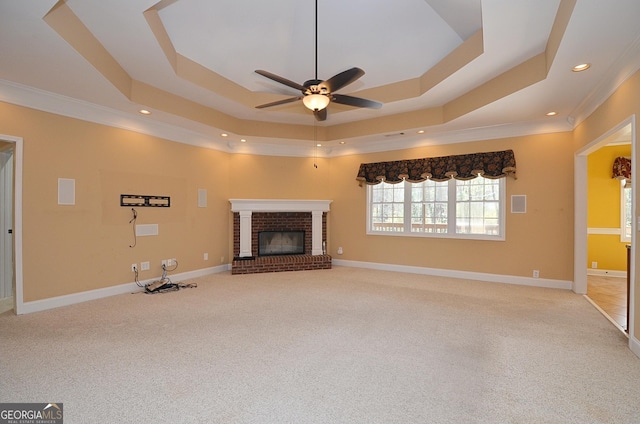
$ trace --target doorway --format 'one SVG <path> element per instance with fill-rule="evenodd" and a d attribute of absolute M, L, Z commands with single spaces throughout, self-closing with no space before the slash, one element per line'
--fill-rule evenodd
<path fill-rule="evenodd" d="M 14 284 L 13 280 L 14 270 L 13 239 L 13 197 L 14 193 L 13 174 L 14 147 L 12 143 L 2 142 L 0 144 L 0 313 L 13 309 L 14 299 Z"/>
<path fill-rule="evenodd" d="M 631 196 L 630 226 L 632 230 L 626 232 L 629 238 L 624 241 L 625 229 L 622 215 L 614 215 L 602 220 L 592 219 L 604 211 L 618 208 L 602 208 L 591 211 L 592 216 L 588 217 L 589 209 L 589 197 L 593 195 L 594 187 L 589 187 L 590 177 L 593 185 L 593 179 L 589 169 L 589 158 L 599 158 L 617 150 L 627 153 L 630 159 L 635 157 L 635 118 L 631 117 L 588 145 L 576 154 L 575 167 L 575 235 L 574 292 L 583 294 L 615 325 L 623 331 L 633 331 L 633 302 L 627 303 L 628 298 L 633 299 L 634 286 L 633 263 L 634 254 L 637 228 L 632 217 L 636 216 L 636 200 L 632 190 L 627 191 Z M 623 207 L 621 200 L 623 189 L 619 182 L 612 178 L 613 159 L 605 172 L 609 177 L 601 177 L 599 182 L 610 185 L 609 198 L 601 202 L 611 205 L 614 201 L 620 205 L 620 213 Z M 616 250 L 613 259 L 602 253 Z M 632 173 L 632 188 L 635 184 L 635 174 Z M 604 249 L 597 244 L 608 244 Z M 603 263 L 599 263 L 598 257 L 603 257 Z M 595 184 L 596 191 L 600 188 Z"/>
<path fill-rule="evenodd" d="M 0 309 L 0 313 L 12 310 L 17 314 L 24 313 L 23 296 L 22 243 L 22 178 L 23 138 L 0 134 Z"/>
<path fill-rule="evenodd" d="M 632 210 L 633 194 L 629 172 L 631 168 L 632 140 L 631 124 L 627 124 L 606 138 L 598 148 L 587 156 L 588 206 L 587 210 L 588 220 L 587 245 L 588 249 L 587 268 L 587 297 L 614 325 L 624 331 L 628 328 L 627 307 L 628 293 L 627 274 L 632 233 Z"/>

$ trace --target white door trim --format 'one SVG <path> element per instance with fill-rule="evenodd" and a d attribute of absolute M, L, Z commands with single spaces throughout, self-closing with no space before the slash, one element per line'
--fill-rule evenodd
<path fill-rule="evenodd" d="M 9 234 L 9 230 L 13 228 L 13 182 L 14 143 L 3 143 L 2 147 L 11 146 L 9 149 L 3 149 L 0 153 L 0 184 L 1 188 L 0 195 L 0 264 L 2 264 L 0 271 L 0 298 L 13 298 L 13 235 Z"/>
<path fill-rule="evenodd" d="M 15 296 L 14 300 L 15 304 L 15 313 L 19 314 L 23 313 L 24 306 L 23 297 L 23 260 L 22 217 L 23 159 L 23 138 L 0 134 L 0 140 L 13 143 L 15 144 L 14 153 L 14 208 L 13 218 L 14 220 L 13 231 L 14 253 L 14 260 Z"/>
<path fill-rule="evenodd" d="M 601 136 L 584 147 L 575 154 L 574 179 L 574 272 L 573 291 L 580 294 L 586 294 L 587 288 L 587 199 L 587 156 L 602 147 L 606 142 L 607 138 L 627 125 L 632 125 L 632 162 L 637 164 L 637 152 L 636 123 L 635 114 L 631 116 Z M 630 300 L 628 329 L 629 333 L 629 347 L 640 357 L 639 342 L 634 338 L 635 298 L 635 252 L 638 227 L 637 202 L 635 194 L 632 203 L 632 212 L 633 216 L 632 229 L 630 275 L 630 291 L 629 296 Z M 632 172 L 632 187 L 636 187 L 639 180 L 636 172 Z"/>

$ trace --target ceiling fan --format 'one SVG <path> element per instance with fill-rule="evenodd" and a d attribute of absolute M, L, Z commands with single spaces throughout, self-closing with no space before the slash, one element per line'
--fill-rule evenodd
<path fill-rule="evenodd" d="M 327 106 L 331 102 L 357 107 L 361 107 L 378 109 L 383 105 L 378 102 L 362 98 L 346 95 L 336 94 L 335 92 L 348 85 L 354 82 L 365 74 L 362 69 L 355 67 L 339 73 L 328 79 L 323 81 L 318 79 L 318 1 L 315 0 L 315 78 L 307 81 L 302 84 L 297 83 L 264 70 L 256 70 L 255 72 L 265 77 L 287 86 L 301 91 L 302 95 L 264 104 L 255 107 L 259 109 L 286 104 L 301 100 L 307 108 L 313 111 L 316 120 L 323 121 L 327 119 Z"/>

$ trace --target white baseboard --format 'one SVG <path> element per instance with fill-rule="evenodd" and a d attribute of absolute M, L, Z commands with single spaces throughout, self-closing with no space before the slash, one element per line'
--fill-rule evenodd
<path fill-rule="evenodd" d="M 632 352 L 639 358 L 640 358 L 640 340 L 639 340 L 633 336 L 630 336 L 629 347 Z"/>
<path fill-rule="evenodd" d="M 507 275 L 480 273 L 465 271 L 410 266 L 367 262 L 333 259 L 332 264 L 338 266 L 373 269 L 386 271 L 401 272 L 428 275 L 476 280 L 481 281 L 501 283 L 550 288 L 571 290 L 573 282 L 569 281 Z"/>
<path fill-rule="evenodd" d="M 16 308 L 16 314 L 25 314 L 42 311 L 59 307 L 66 306 L 87 301 L 99 299 L 116 295 L 135 292 L 144 290 L 134 282 L 104 288 L 39 300 L 21 303 L 17 301 Z M 219 266 L 170 275 L 172 282 L 179 282 L 212 274 L 224 272 L 230 270 L 231 264 L 227 264 Z M 141 281 L 143 285 L 157 280 L 158 278 Z"/>
<path fill-rule="evenodd" d="M 411 266 L 333 259 L 333 265 L 360 268 L 376 269 L 385 271 L 402 272 L 482 281 L 530 286 L 571 290 L 572 286 L 571 281 L 482 273 Z M 143 290 L 133 282 L 110 287 L 23 303 L 17 301 L 16 308 L 16 314 L 26 314 L 41 311 L 121 294 Z M 172 281 L 177 282 L 212 274 L 229 271 L 231 267 L 231 263 L 219 266 L 197 270 L 171 275 Z M 156 279 L 143 280 L 142 284 L 154 281 Z M 637 351 L 640 352 L 640 344 Z"/>
<path fill-rule="evenodd" d="M 602 276 L 613 277 L 626 278 L 627 274 L 626 271 L 615 270 L 611 270 L 597 269 L 588 268 L 587 271 L 587 275 L 596 276 Z"/>

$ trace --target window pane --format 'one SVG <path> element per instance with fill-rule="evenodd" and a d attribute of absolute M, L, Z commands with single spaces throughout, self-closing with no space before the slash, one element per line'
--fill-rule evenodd
<path fill-rule="evenodd" d="M 396 202 L 404 202 L 404 183 L 400 183 L 402 184 L 397 184 L 393 185 L 394 198 L 393 201 Z"/>
<path fill-rule="evenodd" d="M 456 181 L 456 194 L 457 199 L 456 206 L 456 232 L 460 234 L 486 234 L 499 235 L 500 200 L 499 195 L 500 181 L 479 177 L 472 180 L 464 181 Z"/>
<path fill-rule="evenodd" d="M 456 197 L 458 201 L 464 201 L 469 199 L 469 188 L 467 184 L 457 184 L 456 189 Z"/>
<path fill-rule="evenodd" d="M 429 180 L 423 182 L 412 184 L 412 193 L 420 192 L 420 195 L 412 195 L 412 202 L 411 206 L 412 214 L 411 232 L 443 233 L 447 231 L 446 223 L 448 188 L 448 182 L 436 182 Z"/>
<path fill-rule="evenodd" d="M 404 232 L 404 183 L 394 184 L 381 183 L 377 185 L 371 186 L 370 222 L 372 231 L 392 232 Z"/>
<path fill-rule="evenodd" d="M 503 198 L 499 198 L 505 179 L 485 179 L 480 177 L 466 181 L 450 180 L 442 182 L 426 181 L 418 183 L 403 182 L 396 184 L 383 183 L 370 187 L 369 205 L 371 226 L 370 230 L 374 232 L 415 233 L 447 234 L 450 230 L 457 234 L 500 235 Z M 449 198 L 450 189 L 455 194 L 454 198 Z"/>
<path fill-rule="evenodd" d="M 626 238 L 630 240 L 632 232 L 632 194 L 631 187 L 627 185 L 624 189 L 624 205 L 625 219 L 624 226 L 623 230 Z"/>
<path fill-rule="evenodd" d="M 412 184 L 411 191 L 411 201 L 414 202 L 420 202 L 423 200 L 424 196 L 424 192 L 423 187 Z"/>
<path fill-rule="evenodd" d="M 376 186 L 375 186 L 371 188 L 372 198 L 372 202 L 377 203 L 382 201 L 382 194 L 383 192 L 380 187 Z"/>

